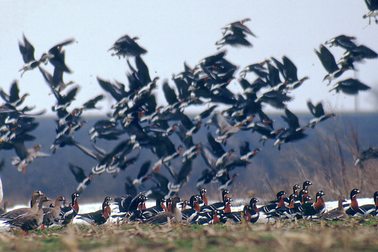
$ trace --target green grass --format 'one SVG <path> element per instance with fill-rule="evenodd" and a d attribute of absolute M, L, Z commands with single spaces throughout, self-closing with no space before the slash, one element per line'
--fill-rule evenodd
<path fill-rule="evenodd" d="M 160 226 L 134 223 L 116 224 L 107 223 L 101 226 L 95 226 L 72 224 L 66 227 L 54 227 L 33 231 L 26 236 L 16 230 L 12 232 L 0 231 L 0 251 L 7 251 L 131 251 L 142 250 L 165 251 L 226 251 L 300 251 L 375 251 L 378 246 L 377 218 L 356 218 L 345 221 L 325 222 L 306 221 L 269 223 L 265 224 L 252 224 L 248 223 L 205 226 L 182 224 L 168 224 Z"/>

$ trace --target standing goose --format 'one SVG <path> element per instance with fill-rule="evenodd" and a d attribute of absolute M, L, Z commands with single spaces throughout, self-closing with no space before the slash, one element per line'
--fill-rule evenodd
<path fill-rule="evenodd" d="M 62 196 L 58 196 L 55 201 L 55 203 L 54 207 L 49 207 L 43 208 L 43 213 L 44 213 L 42 225 L 42 229 L 44 229 L 44 226 L 50 226 L 59 221 L 60 217 L 61 208 L 60 206 L 60 202 L 67 200 Z"/>
<path fill-rule="evenodd" d="M 29 213 L 37 213 L 38 209 L 37 199 L 41 196 L 45 196 L 44 195 L 42 192 L 38 191 L 34 191 L 31 197 L 30 206 L 31 204 L 30 208 L 25 208 L 27 207 L 22 208 L 18 208 L 11 211 L 9 211 L 1 215 L 0 214 L 0 219 L 3 220 L 11 220 L 18 217 L 18 216 Z"/>
<path fill-rule="evenodd" d="M 191 196 L 189 203 L 190 208 L 182 210 L 182 216 L 184 221 L 186 221 L 190 223 L 193 221 L 195 222 L 200 217 L 199 214 L 201 211 L 201 209 L 199 201 L 201 200 L 199 195 L 195 195 Z"/>
<path fill-rule="evenodd" d="M 369 204 L 363 205 L 359 207 L 364 213 L 365 215 L 369 215 L 376 216 L 378 212 L 377 213 L 378 207 L 378 191 L 376 191 L 373 196 L 374 204 Z"/>
<path fill-rule="evenodd" d="M 302 195 L 303 198 L 302 207 L 302 215 L 305 217 L 312 217 L 321 215 L 325 210 L 325 203 L 323 198 L 321 198 L 325 195 L 323 191 L 318 191 L 316 194 L 316 198 L 314 203 L 310 203 L 310 202 L 305 203 L 305 201 L 304 199 L 310 196 L 303 197 L 305 195 Z"/>
<path fill-rule="evenodd" d="M 346 202 L 345 198 L 341 196 L 340 195 L 338 202 L 338 207 L 329 211 L 322 215 L 321 219 L 324 220 L 345 220 L 349 217 L 348 216 L 345 212 L 345 211 L 343 207 L 343 202 Z"/>
<path fill-rule="evenodd" d="M 207 206 L 208 204 L 208 200 L 206 194 L 207 190 L 204 188 L 203 187 L 200 191 L 200 195 L 201 199 L 202 200 L 204 205 Z"/>
<path fill-rule="evenodd" d="M 46 202 L 52 200 L 45 196 L 41 196 L 38 206 L 38 211 L 35 213 L 30 213 L 30 212 L 23 215 L 21 215 L 13 219 L 7 221 L 6 223 L 11 225 L 12 226 L 18 227 L 22 229 L 25 235 L 29 233 L 27 231 L 36 229 L 42 224 L 43 220 L 43 209 L 42 207 L 44 202 Z"/>
<path fill-rule="evenodd" d="M 244 216 L 248 222 L 254 223 L 258 221 L 259 217 L 259 210 L 256 205 L 259 201 L 258 199 L 254 198 L 253 197 L 250 201 L 250 204 L 245 206 L 243 210 L 244 214 Z"/>
<path fill-rule="evenodd" d="M 172 205 L 170 211 L 166 212 L 162 212 L 152 217 L 145 221 L 145 223 L 154 224 L 163 224 L 168 222 L 168 218 L 169 219 L 173 222 L 178 223 L 182 222 L 182 214 L 180 210 L 177 206 L 177 202 L 178 203 L 181 201 L 179 197 L 173 197 L 172 200 Z"/>
<path fill-rule="evenodd" d="M 164 203 L 166 202 L 165 198 L 164 197 L 160 197 L 156 199 L 156 205 L 152 207 L 142 210 L 142 214 L 147 218 L 145 219 L 151 218 L 151 217 L 156 215 L 162 212 L 167 211 L 167 209 Z"/>
<path fill-rule="evenodd" d="M 63 207 L 62 207 L 60 212 L 61 218 L 60 223 L 65 226 L 65 225 L 69 224 L 78 213 L 79 211 L 78 197 L 80 197 L 79 193 L 75 192 L 71 195 L 72 202 L 69 206 Z"/>
<path fill-rule="evenodd" d="M 109 201 L 111 201 L 111 199 L 108 195 L 104 200 L 102 204 L 102 209 L 101 209 L 97 211 L 78 215 L 78 219 L 81 219 L 85 221 L 90 224 L 94 224 L 101 225 L 105 223 L 110 216 L 111 212 L 111 207 L 110 209 Z"/>
<path fill-rule="evenodd" d="M 359 189 L 355 188 L 350 192 L 350 199 L 351 201 L 350 206 L 346 211 L 345 210 L 346 214 L 353 216 L 358 215 L 360 216 L 365 214 L 364 210 L 359 207 L 357 199 L 357 195 L 360 193 Z"/>

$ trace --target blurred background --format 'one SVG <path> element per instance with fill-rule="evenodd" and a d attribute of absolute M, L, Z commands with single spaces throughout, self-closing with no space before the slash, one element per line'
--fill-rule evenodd
<path fill-rule="evenodd" d="M 36 140 L 25 143 L 28 148 L 38 143 L 50 157 L 36 159 L 33 163 L 27 166 L 25 175 L 17 171 L 11 164 L 11 158 L 17 155 L 14 150 L 0 150 L 0 158 L 5 159 L 5 166 L 1 173 L 5 200 L 12 204 L 27 202 L 33 190 L 40 190 L 50 197 L 62 195 L 68 198 L 76 188 L 77 183 L 68 167 L 68 162 L 80 166 L 88 173 L 97 162 L 71 145 L 52 153 L 49 149 L 55 138 L 56 116 L 51 107 L 55 105 L 56 101 L 39 70 L 27 71 L 21 78 L 19 70 L 24 66 L 18 45 L 24 34 L 34 47 L 36 59 L 53 46 L 69 38 L 74 38 L 76 42 L 65 47 L 66 55 L 65 62 L 73 73 L 64 75 L 65 82 L 74 81 L 79 88 L 76 99 L 71 106 L 77 107 L 99 94 L 104 94 L 106 98 L 98 103 L 101 109 L 83 113 L 82 118 L 88 121 L 73 139 L 92 150 L 89 130 L 99 119 L 106 119 L 106 114 L 110 112 L 114 99 L 99 86 L 96 77 L 127 83 L 126 73 L 130 71 L 125 59 L 112 56 L 108 51 L 116 40 L 126 34 L 139 37 L 138 44 L 148 51 L 143 57 L 152 78 L 159 76 L 158 87 L 154 92 L 159 105 L 167 105 L 161 87 L 165 78 L 173 88 L 172 75 L 184 70 L 184 62 L 193 67 L 203 58 L 217 53 L 215 42 L 222 38 L 221 28 L 232 22 L 249 17 L 251 21 L 246 24 L 257 37 L 249 37 L 252 48 L 225 46 L 226 58 L 238 67 L 238 72 L 249 64 L 260 62 L 273 57 L 280 60 L 284 54 L 297 65 L 299 79 L 307 75 L 310 79 L 290 94 L 295 98 L 286 106 L 298 116 L 301 125 L 305 125 L 312 118 L 306 105 L 307 100 L 322 101 L 326 111 L 336 113 L 336 117 L 308 130 L 308 137 L 302 141 L 283 145 L 281 152 L 269 140 L 263 146 L 259 135 L 250 131 L 242 131 L 230 138 L 225 149 L 238 148 L 242 141 L 249 141 L 252 150 L 258 147 L 262 149 L 246 168 L 238 168 L 231 172 L 240 174 L 228 190 L 237 197 L 249 197 L 274 198 L 278 189 L 290 192 L 293 185 L 308 180 L 313 181 L 313 194 L 322 188 L 331 199 L 340 194 L 347 195 L 353 187 L 359 187 L 362 194 L 369 197 L 373 194 L 376 176 L 376 160 L 370 160 L 364 164 L 364 168 L 354 167 L 354 162 L 359 152 L 377 144 L 377 124 L 378 60 L 366 60 L 364 64 L 356 64 L 356 71 L 347 71 L 340 79 L 357 78 L 372 89 L 353 96 L 328 91 L 332 88 L 322 81 L 326 73 L 314 50 L 331 38 L 343 34 L 357 37 L 354 43 L 364 45 L 377 52 L 378 26 L 373 19 L 371 25 L 361 17 L 369 11 L 363 1 L 331 1 L 322 0 L 309 2 L 299 1 L 195 1 L 188 3 L 173 1 L 156 2 L 146 1 L 79 1 L 0 1 L 0 22 L 3 34 L 0 38 L 0 72 L 2 77 L 1 88 L 8 92 L 12 82 L 17 79 L 21 94 L 30 93 L 23 105 L 35 106 L 35 111 L 46 109 L 44 116 L 36 118 L 40 125 L 30 134 L 36 136 Z M 81 201 L 86 202 L 101 201 L 105 195 L 117 196 L 125 194 L 125 181 L 127 176 L 135 177 L 142 163 L 147 159 L 158 160 L 149 150 L 143 149 L 137 162 L 116 175 L 104 173 L 94 177 L 92 183 L 82 194 Z M 188 182 L 181 188 L 180 197 L 187 198 L 196 192 L 195 184 L 205 165 L 200 155 L 193 162 L 193 168 Z M 276 120 L 277 128 L 287 126 L 281 117 L 283 111 L 267 105 L 263 111 Z M 209 130 L 214 136 L 216 128 L 210 125 L 210 129 L 202 128 L 193 137 L 194 142 L 202 142 Z M 98 139 L 95 145 L 109 152 L 119 142 Z M 184 111 L 191 119 L 207 106 L 190 106 Z M 220 198 L 217 184 L 210 184 L 206 186 L 212 199 Z M 243 92 L 236 78 L 227 87 L 235 94 Z M 330 50 L 338 60 L 346 50 L 334 46 Z M 178 169 L 181 165 L 181 158 L 172 161 L 172 166 Z M 171 141 L 179 145 L 179 137 L 172 135 Z M 43 67 L 52 73 L 54 67 L 50 64 Z M 144 191 L 149 189 L 150 184 L 146 183 L 139 190 Z M 254 78 L 252 74 L 247 76 L 251 82 Z M 162 168 L 163 175 L 168 172 Z"/>

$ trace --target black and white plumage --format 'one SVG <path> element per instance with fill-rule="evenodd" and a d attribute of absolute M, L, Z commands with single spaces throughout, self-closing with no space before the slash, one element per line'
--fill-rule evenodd
<path fill-rule="evenodd" d="M 256 37 L 248 27 L 244 25 L 244 23 L 251 20 L 250 18 L 247 18 L 240 21 L 233 22 L 222 28 L 223 32 L 222 31 L 223 37 L 223 38 L 215 43 L 220 47 L 216 48 L 219 49 L 226 45 L 230 45 L 234 47 L 238 47 L 243 46 L 248 47 L 252 47 L 252 44 L 245 38 L 248 34 L 249 35 Z"/>
<path fill-rule="evenodd" d="M 41 59 L 37 60 L 39 61 L 36 60 L 34 55 L 35 49 L 33 45 L 28 41 L 24 34 L 23 35 L 23 42 L 19 42 L 19 49 L 22 55 L 25 65 L 18 71 L 22 71 L 21 76 L 22 77 L 25 72 L 29 70 L 32 70 L 39 66 L 41 63 Z"/>
<path fill-rule="evenodd" d="M 347 64 L 351 62 L 361 62 L 363 63 L 365 59 L 376 59 L 378 58 L 378 54 L 376 52 L 364 45 L 359 45 L 359 46 L 352 48 L 348 50 L 344 54 L 339 63 L 346 65 Z"/>
<path fill-rule="evenodd" d="M 148 52 L 143 48 L 139 46 L 136 42 L 139 38 L 140 37 L 135 37 L 131 38 L 130 36 L 126 35 L 117 40 L 114 44 L 109 50 L 114 50 L 114 53 L 112 53 L 112 56 L 116 55 L 119 57 L 124 56 L 122 57 L 131 56 L 139 56 L 142 54 L 144 54 Z"/>
<path fill-rule="evenodd" d="M 63 206 L 61 209 L 60 214 L 61 218 L 59 222 L 59 224 L 61 224 L 65 226 L 72 222 L 72 221 L 74 218 L 79 212 L 79 208 L 78 199 L 80 196 L 80 194 L 76 192 L 74 192 L 73 194 L 72 192 L 71 198 L 72 202 L 67 206 Z"/>
<path fill-rule="evenodd" d="M 314 50 L 321 62 L 323 66 L 328 73 L 323 79 L 323 81 L 327 79 L 329 81 L 328 85 L 330 84 L 332 80 L 341 76 L 346 70 L 350 68 L 351 67 L 345 68 L 339 68 L 334 57 L 330 51 L 324 46 L 320 44 L 320 51 L 319 53 L 316 49 Z"/>
<path fill-rule="evenodd" d="M 362 162 L 363 162 L 370 159 L 378 159 L 378 149 L 374 147 L 369 147 L 368 149 L 364 150 L 359 153 L 357 158 L 355 162 L 355 166 L 357 166 L 359 163 L 361 166 Z"/>
<path fill-rule="evenodd" d="M 297 68 L 293 62 L 286 56 L 283 56 L 282 59 L 283 64 L 277 60 L 273 57 L 270 58 L 275 62 L 275 63 L 279 71 L 284 78 L 285 82 L 290 83 L 292 83 L 298 81 L 297 72 Z"/>
<path fill-rule="evenodd" d="M 336 115 L 332 113 L 328 114 L 325 114 L 323 107 L 322 102 L 317 103 L 315 107 L 310 100 L 307 103 L 307 107 L 308 107 L 311 113 L 314 117 L 315 118 L 311 119 L 308 125 L 310 126 L 308 127 L 314 128 L 316 124 L 321 122 L 325 120 L 334 116 Z"/>
<path fill-rule="evenodd" d="M 154 224 L 163 224 L 168 222 L 168 219 L 173 222 L 178 223 L 182 222 L 182 214 L 180 210 L 177 206 L 177 204 L 181 201 L 179 197 L 173 197 L 172 199 L 172 203 L 171 210 L 166 212 L 161 212 L 153 216 L 145 221 L 145 223 Z"/>
<path fill-rule="evenodd" d="M 378 17 L 378 1 L 376 0 L 365 0 L 365 3 L 369 11 L 367 14 L 363 15 L 363 17 L 364 19 L 369 18 L 369 26 L 371 23 L 371 18 L 374 18 L 376 23 L 378 24 L 377 15 Z"/>
<path fill-rule="evenodd" d="M 80 195 L 84 190 L 91 182 L 93 177 L 92 172 L 91 172 L 87 175 L 89 176 L 85 175 L 84 169 L 78 166 L 69 163 L 69 168 L 74 176 L 75 176 L 75 180 L 79 183 L 76 189 L 76 193 L 77 191 Z"/>
<path fill-rule="evenodd" d="M 49 86 L 49 87 L 54 89 L 58 91 L 59 92 L 63 91 L 66 87 L 70 85 L 75 83 L 74 81 L 70 81 L 66 83 L 63 80 L 63 75 L 64 71 L 60 68 L 59 67 L 55 67 L 54 70 L 53 75 L 52 75 L 46 70 L 40 66 L 39 65 L 39 69 L 46 82 Z"/>
<path fill-rule="evenodd" d="M 256 37 L 248 27 L 243 24 L 246 22 L 251 21 L 251 19 L 250 18 L 246 18 L 244 19 L 239 21 L 233 22 L 222 28 L 223 32 L 223 35 L 225 35 L 227 31 L 238 32 L 243 32 L 253 36 Z"/>
<path fill-rule="evenodd" d="M 10 91 L 8 95 L 1 87 L 0 90 L 0 95 L 2 99 L 6 102 L 6 104 L 16 107 L 22 104 L 27 96 L 29 96 L 29 93 L 25 93 L 24 95 L 20 96 L 20 92 L 17 81 L 13 81 L 11 85 Z"/>
<path fill-rule="evenodd" d="M 218 50 L 224 46 L 226 45 L 230 45 L 237 48 L 242 46 L 247 47 L 252 47 L 252 44 L 245 38 L 246 36 L 244 33 L 240 32 L 233 32 L 235 33 L 231 33 L 227 34 L 221 39 L 214 44 L 218 46 L 217 48 Z"/>
<path fill-rule="evenodd" d="M 356 95 L 360 92 L 358 91 L 365 91 L 371 89 L 370 87 L 364 84 L 357 79 L 349 78 L 348 79 L 340 81 L 335 84 L 332 89 L 329 90 L 330 93 L 333 90 L 337 91 L 335 92 L 337 93 L 341 91 L 342 92 L 349 95 Z"/>
<path fill-rule="evenodd" d="M 108 196 L 106 196 L 102 204 L 102 208 L 101 209 L 94 212 L 87 213 L 81 214 L 76 217 L 79 219 L 81 219 L 91 224 L 101 225 L 105 223 L 107 221 L 111 214 L 111 209 L 109 203 L 112 199 Z"/>
<path fill-rule="evenodd" d="M 289 128 L 283 130 L 277 135 L 276 140 L 274 144 L 275 146 L 277 145 L 279 151 L 280 149 L 281 144 L 282 144 L 290 142 L 294 142 L 302 139 L 308 136 L 302 132 L 307 128 L 307 126 L 303 127 L 300 127 L 298 117 L 291 112 L 290 110 L 286 109 L 285 108 L 285 112 L 286 116 L 282 116 L 283 119 L 288 123 L 289 127 Z"/>
<path fill-rule="evenodd" d="M 356 38 L 356 37 L 344 35 L 340 35 L 338 36 L 333 38 L 325 42 L 325 44 L 330 44 L 330 47 L 334 46 L 338 46 L 343 48 L 347 50 L 352 49 L 356 47 L 356 44 L 351 40 L 355 40 Z"/>

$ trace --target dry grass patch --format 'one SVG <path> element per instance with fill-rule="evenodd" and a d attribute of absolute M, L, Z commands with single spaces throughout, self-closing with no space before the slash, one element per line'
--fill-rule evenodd
<path fill-rule="evenodd" d="M 371 251 L 376 250 L 378 243 L 377 218 L 352 219 L 345 222 L 315 222 L 310 221 L 282 222 L 255 225 L 248 223 L 234 224 L 228 223 L 224 225 L 202 226 L 170 223 L 165 225 L 158 226 L 135 223 L 113 224 L 108 223 L 101 226 L 93 226 L 73 224 L 65 228 L 58 227 L 35 231 L 26 236 L 17 231 L 0 233 L 0 251 L 109 251 L 148 251 L 152 250 L 157 251 L 199 251 L 203 250 L 212 251 L 224 251 L 228 250 L 237 251 L 329 251 L 354 251 L 358 250 Z"/>

